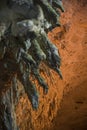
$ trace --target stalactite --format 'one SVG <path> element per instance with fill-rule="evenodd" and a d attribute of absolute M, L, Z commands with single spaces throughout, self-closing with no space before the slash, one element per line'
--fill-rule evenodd
<path fill-rule="evenodd" d="M 47 93 L 49 88 L 47 84 L 43 78 L 40 74 L 40 64 L 43 62 L 47 65 L 52 69 L 57 72 L 61 79 L 63 78 L 62 75 L 60 68 L 61 62 L 61 58 L 58 51 L 57 47 L 49 40 L 47 36 L 47 32 L 57 26 L 61 26 L 60 21 L 60 14 L 57 10 L 57 8 L 64 12 L 64 8 L 61 0 L 50 1 L 46 0 L 1 0 L 0 3 L 0 21 L 1 25 L 4 24 L 4 30 L 2 30 L 0 44 L 0 60 L 4 60 L 5 59 L 5 61 L 6 69 L 10 70 L 9 65 L 7 64 L 13 65 L 11 64 L 15 63 L 17 67 L 17 71 L 15 68 L 15 74 L 16 72 L 18 76 L 19 74 L 19 78 L 24 87 L 24 89 L 27 94 L 30 101 L 32 105 L 33 109 L 38 109 L 39 103 L 38 97 L 39 99 L 38 90 L 36 89 L 36 85 L 30 80 L 30 78 L 33 74 L 38 81 L 38 82 L 43 88 L 44 92 Z M 0 101 L 1 99 L 0 106 L 0 111 L 1 115 L 0 120 L 0 124 L 1 130 L 18 130 L 18 128 L 16 122 L 15 105 L 17 104 L 19 96 L 19 92 L 17 88 L 17 81 L 16 77 L 13 77 L 12 82 L 12 86 L 1 96 Z"/>

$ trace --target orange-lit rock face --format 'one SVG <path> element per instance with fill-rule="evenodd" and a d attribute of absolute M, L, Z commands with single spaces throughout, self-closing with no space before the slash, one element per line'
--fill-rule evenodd
<path fill-rule="evenodd" d="M 62 16 L 61 21 L 63 25 L 61 28 L 62 29 L 56 28 L 51 32 L 48 34 L 50 38 L 59 49 L 61 55 L 62 61 L 62 67 L 61 67 L 63 75 L 63 80 L 60 80 L 59 76 L 54 72 L 46 67 L 45 68 L 46 71 L 41 74 L 45 77 L 45 78 L 49 86 L 49 92 L 47 95 L 43 95 L 42 89 L 38 86 L 38 88 L 40 92 L 40 101 L 39 108 L 37 111 L 33 111 L 31 106 L 26 95 L 25 96 L 21 98 L 16 110 L 17 114 L 17 119 L 20 129 L 21 130 L 47 130 L 54 125 L 54 128 L 51 129 L 54 130 L 64 130 L 68 130 L 68 127 L 65 129 L 59 125 L 56 128 L 55 126 L 57 126 L 57 119 L 56 121 L 54 120 L 60 107 L 60 103 L 63 98 L 63 92 L 64 90 L 65 94 L 71 90 L 81 86 L 87 86 L 87 56 L 87 37 L 86 39 L 87 26 L 86 11 L 87 7 L 86 4 L 87 2 L 84 0 L 79 1 L 75 0 L 76 1 L 70 0 L 63 0 L 64 2 L 65 10 L 66 10 L 64 14 L 62 14 Z M 63 114 L 58 120 L 61 125 L 65 125 L 60 123 L 68 118 L 63 118 Z M 71 114 L 72 112 L 72 107 L 70 112 Z M 66 110 L 69 107 L 65 107 Z M 69 105 L 67 106 L 71 106 L 71 104 Z M 69 114 L 67 111 L 67 115 Z M 67 98 L 64 99 L 68 100 Z M 85 94 L 84 91 L 83 94 Z M 69 98 L 72 99 L 72 98 L 73 97 Z M 71 102 L 72 103 L 70 100 L 69 103 Z M 69 118 L 68 121 L 69 123 Z"/>

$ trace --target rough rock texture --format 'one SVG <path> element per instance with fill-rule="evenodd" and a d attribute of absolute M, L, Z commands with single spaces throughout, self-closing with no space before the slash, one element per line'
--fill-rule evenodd
<path fill-rule="evenodd" d="M 0 78 L 2 83 L 3 80 L 3 85 L 1 86 L 0 111 L 0 124 L 1 130 L 17 130 L 22 128 L 18 127 L 16 121 L 16 117 L 15 108 L 17 107 L 20 95 L 20 91 L 18 88 L 22 87 L 16 83 L 20 81 L 24 87 L 25 93 L 27 93 L 28 98 L 31 103 L 32 107 L 32 109 L 37 110 L 39 105 L 39 98 L 38 89 L 36 89 L 36 79 L 38 83 L 37 87 L 38 86 L 40 85 L 43 89 L 44 94 L 48 94 L 48 86 L 44 79 L 39 75 L 44 71 L 45 67 L 42 63 L 45 64 L 58 73 L 61 79 L 62 79 L 62 74 L 60 68 L 61 63 L 61 59 L 58 53 L 58 50 L 56 46 L 48 39 L 47 32 L 53 28 L 60 25 L 59 19 L 60 15 L 59 13 L 57 14 L 55 9 L 56 9 L 55 5 L 52 6 L 48 0 L 44 1 L 40 0 L 5 0 L 1 0 L 0 3 L 0 26 L 3 30 L 0 31 L 1 36 L 0 37 L 0 61 L 1 73 Z M 56 4 L 57 7 L 63 12 L 64 12 L 63 6 L 60 0 Z M 6 79 L 11 80 L 7 86 L 8 82 Z M 54 3 L 57 2 L 56 0 Z M 48 73 L 50 73 L 49 70 Z M 24 96 L 23 94 L 22 97 Z"/>
<path fill-rule="evenodd" d="M 18 128 L 16 120 L 16 111 L 15 109 L 19 100 L 19 98 L 22 94 L 23 96 L 24 90 L 22 86 L 17 80 L 17 75 L 12 71 L 16 69 L 17 69 L 15 65 L 12 66 L 14 67 L 10 66 L 9 65 L 9 70 L 6 69 L 6 67 L 5 60 L 3 61 L 4 60 L 0 61 L 0 130 L 18 130 Z M 3 65 L 4 62 L 4 67 Z"/>
<path fill-rule="evenodd" d="M 63 16 L 62 22 L 67 26 L 64 26 L 65 33 L 63 35 L 60 46 L 61 50 L 62 59 L 63 61 L 62 68 L 64 79 L 64 88 L 65 86 L 63 100 L 61 104 L 61 107 L 55 119 L 54 118 L 53 126 L 52 130 L 87 130 L 87 56 L 87 17 L 86 13 L 87 7 L 87 1 L 85 0 L 80 1 L 80 0 L 76 1 L 78 0 L 72 1 L 74 0 L 67 0 L 64 5 L 69 8 L 66 8 L 66 12 Z M 54 32 L 57 31 L 56 29 Z M 68 13 L 67 11 L 68 9 Z"/>
<path fill-rule="evenodd" d="M 40 92 L 40 101 L 39 108 L 37 111 L 33 111 L 33 110 L 27 96 L 21 88 L 22 88 L 22 84 L 18 81 L 17 80 L 18 84 L 17 88 L 19 88 L 18 93 L 22 95 L 19 100 L 18 104 L 16 104 L 16 105 L 17 122 L 20 129 L 21 130 L 74 130 L 86 130 L 87 126 L 85 122 L 87 122 L 87 98 L 86 94 L 87 86 L 87 57 L 86 59 L 87 51 L 87 38 L 86 40 L 87 26 L 86 11 L 87 7 L 86 4 L 86 0 L 74 0 L 76 1 L 70 0 L 63 0 L 66 12 L 62 15 L 61 21 L 63 25 L 60 30 L 58 27 L 48 34 L 50 38 L 58 47 L 60 51 L 62 59 L 62 70 L 64 79 L 61 81 L 56 73 L 51 70 L 48 71 L 48 68 L 44 66 L 44 68 L 45 72 L 44 72 L 42 67 L 42 74 L 46 79 L 50 88 L 49 87 L 49 92 L 47 95 L 43 95 L 43 93 L 42 89 L 41 89 L 38 84 L 38 88 Z M 7 75 L 6 69 L 4 73 L 2 68 L 1 67 L 0 73 L 0 88 L 4 89 L 3 85 L 7 89 L 2 91 L 5 92 L 8 90 L 9 86 L 13 86 L 13 83 L 10 82 L 12 78 L 8 79 L 10 73 Z M 63 101 L 61 107 L 60 106 L 62 100 L 63 98 Z M 15 124 L 15 120 L 14 118 L 14 122 Z M 36 82 L 37 84 L 37 81 L 33 81 Z M 72 120 L 70 119 L 73 118 Z"/>
<path fill-rule="evenodd" d="M 51 71 L 51 75 L 43 74 L 47 79 L 47 81 L 50 87 L 48 95 L 44 96 L 41 93 L 40 97 L 40 106 L 38 110 L 39 111 L 32 111 L 32 108 L 31 108 L 27 98 L 26 95 L 20 99 L 20 101 L 17 108 L 17 113 L 18 123 L 21 129 L 22 130 L 26 130 L 30 128 L 36 130 L 50 130 L 52 126 L 53 126 L 52 130 L 66 130 L 70 128 L 70 125 L 65 123 L 70 121 L 72 116 L 66 117 L 75 110 L 69 107 L 70 105 L 71 107 L 72 99 L 71 93 L 75 93 L 74 92 L 76 87 L 78 93 L 81 86 L 81 90 L 83 85 L 84 92 L 85 91 L 87 84 L 87 80 L 86 82 L 87 76 L 87 59 L 86 57 L 87 53 L 86 48 L 87 50 L 86 31 L 86 26 L 87 28 L 86 19 L 86 2 L 85 0 L 81 1 L 66 0 L 65 2 L 64 0 L 64 4 L 66 11 L 62 16 L 61 20 L 63 24 L 62 28 L 61 29 L 57 28 L 52 31 L 52 32 L 48 34 L 51 40 L 57 45 L 60 50 L 60 51 L 62 58 L 62 70 L 64 78 L 63 81 L 59 80 L 59 79 L 55 73 Z M 87 96 L 86 99 L 83 95 L 84 100 L 86 100 L 84 108 L 80 110 L 82 111 L 78 111 L 78 115 L 75 117 L 78 118 L 83 118 L 83 114 L 87 114 L 86 110 L 87 106 L 86 104 L 87 102 Z M 65 106 L 64 104 L 61 109 L 60 104 L 62 99 L 66 99 L 66 104 L 68 99 L 68 106 Z M 80 92 L 75 97 L 75 101 L 77 102 L 81 102 L 80 98 L 80 95 L 82 100 L 82 96 L 81 97 Z M 74 88 L 73 92 L 70 93 L 68 97 L 67 98 L 63 97 L 63 89 L 65 93 L 64 95 L 70 91 L 72 91 Z M 61 113 L 62 110 L 66 113 L 62 113 L 61 116 L 57 116 L 59 108 Z M 79 128 L 80 129 L 78 126 L 73 128 L 73 121 L 72 124 L 71 129 Z M 80 115 L 79 117 L 79 112 L 83 112 L 82 116 Z M 82 122 L 78 119 L 78 124 Z M 81 107 L 77 105 L 73 107 Z M 87 94 L 82 91 L 84 93 L 81 95 Z M 79 99 L 80 101 L 76 101 Z M 71 115 L 75 116 L 74 114 Z M 81 130 L 83 130 L 82 127 Z M 76 103 L 79 104 L 81 103 Z M 70 110 L 72 111 L 67 111 Z M 63 120 L 64 117 L 64 122 Z M 70 101 L 69 98 L 70 97 Z"/>

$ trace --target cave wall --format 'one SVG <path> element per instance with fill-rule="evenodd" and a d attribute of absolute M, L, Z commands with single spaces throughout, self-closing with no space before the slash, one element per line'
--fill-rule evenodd
<path fill-rule="evenodd" d="M 77 60 L 79 63 L 79 58 L 81 53 L 78 51 L 80 51 L 83 53 L 82 51 L 84 47 L 84 45 L 82 49 L 82 45 L 78 43 L 84 38 L 85 34 L 83 35 L 84 30 L 81 26 L 86 26 L 84 25 L 83 24 L 83 19 L 85 19 L 85 15 L 82 15 L 85 13 L 84 9 L 86 5 L 86 0 L 74 0 L 76 1 L 70 0 L 63 0 L 65 8 L 65 12 L 66 13 L 62 14 L 61 20 L 62 24 L 63 24 L 61 28 L 56 28 L 51 32 L 48 34 L 49 38 L 53 41 L 55 45 L 57 45 L 60 51 L 61 56 L 62 60 L 62 67 L 61 67 L 63 74 L 63 80 L 61 80 L 55 72 L 51 70 L 48 71 L 48 67 L 44 66 L 44 70 L 42 74 L 45 78 L 49 86 L 49 93 L 46 95 L 44 95 L 42 90 L 38 84 L 37 83 L 37 81 L 33 81 L 37 84 L 40 95 L 39 103 L 39 107 L 38 110 L 33 110 L 28 98 L 23 89 L 23 87 L 19 80 L 17 79 L 18 84 L 17 88 L 19 88 L 18 90 L 18 94 L 20 94 L 20 100 L 19 98 L 16 102 L 16 110 L 15 108 L 17 118 L 17 124 L 14 125 L 16 128 L 18 123 L 20 130 L 46 130 L 50 130 L 54 123 L 56 125 L 54 121 L 58 112 L 59 111 L 61 102 L 63 98 L 63 91 L 68 92 L 74 87 L 79 83 L 77 82 L 82 82 L 81 77 L 79 79 L 79 75 L 83 72 L 82 71 L 83 66 L 79 66 L 80 68 L 80 74 L 76 73 L 77 69 L 79 71 L 77 66 L 76 68 L 77 62 L 76 64 Z M 5 85 L 7 89 L 2 91 L 5 93 L 7 92 L 7 97 L 5 98 L 9 97 L 9 93 L 11 92 L 11 88 L 9 91 L 8 88 L 9 86 L 13 86 L 13 83 L 11 81 L 11 79 L 4 82 L 4 81 L 3 77 L 1 80 L 0 78 L 1 88 L 4 88 Z M 5 77 L 6 73 L 3 73 L 4 69 L 3 68 L 0 74 L 1 76 Z M 77 46 L 75 43 L 79 44 L 78 45 L 78 49 L 77 50 Z M 75 74 L 77 77 L 76 82 L 75 79 Z M 84 59 L 83 58 L 82 56 L 80 60 Z M 15 124 L 15 120 L 13 118 L 14 122 Z M 6 77 L 9 77 L 10 73 L 9 75 Z M 79 25 L 78 23 L 78 22 L 79 19 Z M 0 98 L 3 99 L 3 97 Z M 79 26 L 80 23 L 80 26 L 79 28 Z M 78 15 L 78 19 L 77 17 Z M 73 83 L 73 87 L 72 85 Z"/>
<path fill-rule="evenodd" d="M 74 0 L 67 0 L 65 1 L 63 0 L 66 12 L 62 15 L 61 21 L 63 25 L 61 28 L 56 28 L 51 32 L 48 35 L 50 39 L 54 42 L 54 44 L 58 46 L 62 59 L 62 67 L 61 67 L 63 74 L 63 78 L 65 78 L 61 81 L 57 75 L 56 73 L 51 70 L 50 71 L 50 75 L 47 74 L 46 71 L 43 74 L 47 81 L 50 87 L 49 89 L 49 93 L 47 95 L 43 95 L 42 89 L 38 88 L 40 92 L 40 101 L 39 108 L 37 111 L 33 111 L 28 100 L 26 95 L 20 99 L 20 101 L 17 107 L 17 115 L 18 123 L 21 129 L 22 130 L 27 130 L 28 128 L 38 130 L 46 130 L 51 129 L 51 127 L 56 125 L 54 120 L 60 108 L 61 102 L 63 98 L 63 92 L 68 93 L 71 89 L 75 88 L 78 84 L 78 83 L 82 82 L 83 79 L 79 76 L 82 70 L 83 65 L 82 67 L 81 64 L 78 68 L 77 64 L 81 59 L 78 58 L 82 55 L 83 48 L 81 44 L 82 41 L 85 36 L 84 32 L 84 28 L 83 28 L 80 26 L 85 26 L 84 23 L 83 19 L 85 19 L 85 17 L 86 1 L 84 0 L 80 1 L 78 0 L 72 1 Z M 84 75 L 84 79 L 86 78 Z M 56 127 L 52 128 L 53 129 Z M 77 74 L 76 72 L 77 70 Z M 75 79 L 76 77 L 76 81 Z"/>

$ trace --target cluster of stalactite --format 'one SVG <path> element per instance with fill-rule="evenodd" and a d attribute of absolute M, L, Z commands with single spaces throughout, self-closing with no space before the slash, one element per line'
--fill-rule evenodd
<path fill-rule="evenodd" d="M 7 59 L 5 58 L 10 59 L 5 62 L 5 67 L 9 70 L 8 66 L 9 62 L 10 64 L 14 62 L 18 67 L 17 68 L 20 74 L 21 81 L 28 96 L 33 108 L 37 109 L 39 104 L 38 97 L 38 92 L 35 85 L 30 79 L 30 77 L 34 75 L 38 82 L 43 88 L 44 92 L 47 93 L 48 91 L 48 85 L 40 74 L 40 64 L 43 62 L 48 66 L 59 74 L 60 78 L 62 78 L 62 74 L 60 68 L 61 63 L 61 59 L 59 54 L 58 49 L 48 38 L 47 36 L 47 32 L 52 30 L 53 28 L 57 26 L 61 26 L 60 21 L 60 11 L 64 12 L 64 8 L 62 2 L 62 0 L 0 0 L 0 25 L 4 28 L 1 30 L 0 37 L 0 60 Z"/>

